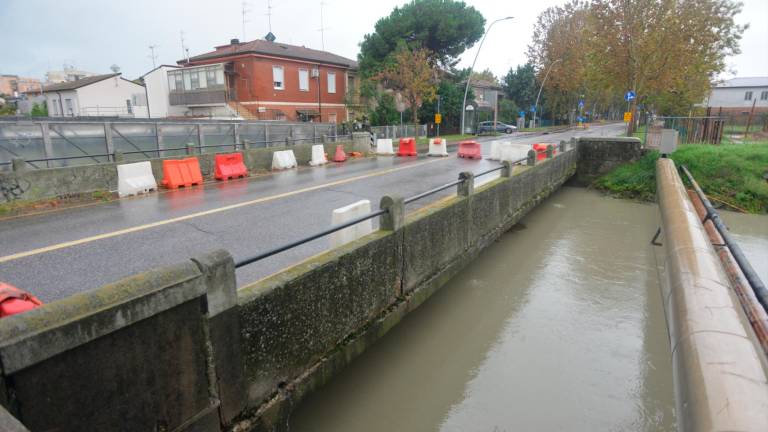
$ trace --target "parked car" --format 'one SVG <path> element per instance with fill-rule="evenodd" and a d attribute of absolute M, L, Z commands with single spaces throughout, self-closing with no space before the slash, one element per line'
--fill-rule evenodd
<path fill-rule="evenodd" d="M 485 121 L 479 123 L 477 129 L 477 135 L 494 132 L 494 121 Z M 500 122 L 496 122 L 495 132 L 500 132 L 510 134 L 517 130 L 517 126 L 510 125 Z"/>

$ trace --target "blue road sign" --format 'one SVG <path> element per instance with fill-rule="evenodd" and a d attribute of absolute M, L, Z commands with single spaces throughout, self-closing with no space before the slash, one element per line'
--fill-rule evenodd
<path fill-rule="evenodd" d="M 582 117 L 580 116 L 577 117 L 577 122 L 582 122 L 584 121 Z"/>
<path fill-rule="evenodd" d="M 531 106 L 530 111 L 531 112 L 535 113 L 536 112 L 536 108 L 535 106 Z"/>
<path fill-rule="evenodd" d="M 582 100 L 581 99 L 578 103 L 579 108 L 583 108 L 584 106 L 584 101 Z"/>
<path fill-rule="evenodd" d="M 629 102 L 630 101 L 634 100 L 636 98 L 636 94 L 635 92 L 630 90 L 625 95 L 625 100 Z"/>
<path fill-rule="evenodd" d="M 524 117 L 525 115 L 525 111 L 520 111 L 519 114 L 520 117 Z"/>

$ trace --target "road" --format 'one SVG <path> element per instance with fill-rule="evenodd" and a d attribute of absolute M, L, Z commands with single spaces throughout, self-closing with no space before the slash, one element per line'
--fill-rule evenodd
<path fill-rule="evenodd" d="M 319 231 L 329 226 L 333 209 L 367 198 L 375 210 L 382 195 L 395 194 L 408 197 L 454 180 L 461 171 L 480 171 L 499 165 L 495 161 L 461 159 L 452 154 L 444 158 L 419 157 L 415 158 L 377 157 L 314 168 L 306 167 L 243 180 L 207 184 L 201 187 L 169 191 L 93 205 L 59 210 L 41 214 L 0 220 L 0 280 L 26 290 L 48 302 L 103 285 L 155 267 L 175 263 L 215 249 L 224 248 L 237 258 L 243 258 Z M 237 270 L 238 286 L 246 285 L 328 248 L 328 238 L 322 238 Z M 611 124 L 541 136 L 520 136 L 511 138 L 523 154 L 535 142 L 555 143 L 576 136 L 616 136 L 622 133 L 622 124 Z M 412 210 L 456 191 L 448 190 L 412 204 L 407 209 Z M 491 139 L 482 139 L 483 153 L 488 155 Z"/>

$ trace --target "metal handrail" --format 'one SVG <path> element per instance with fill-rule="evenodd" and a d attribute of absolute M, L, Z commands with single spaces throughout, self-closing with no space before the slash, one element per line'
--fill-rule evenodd
<path fill-rule="evenodd" d="M 688 179 L 705 208 L 707 214 L 704 221 L 708 219 L 712 221 L 715 227 L 733 256 L 742 272 L 753 290 L 761 306 L 768 312 L 768 290 L 760 278 L 755 271 L 739 246 L 732 238 L 727 228 L 717 212 L 689 171 L 685 165 L 679 166 Z"/>
<path fill-rule="evenodd" d="M 239 268 L 309 242 L 362 222 L 387 213 L 389 209 L 381 209 L 356 218 L 341 224 L 334 225 L 322 231 L 277 247 L 271 249 L 251 257 L 236 261 L 235 268 Z M 458 185 L 466 181 L 466 178 L 460 177 L 458 180 L 436 187 L 403 200 L 404 205 L 418 200 Z M 477 177 L 501 170 L 506 166 L 503 164 L 497 167 L 475 174 L 475 177 Z M 527 160 L 527 157 L 510 162 L 515 165 Z"/>

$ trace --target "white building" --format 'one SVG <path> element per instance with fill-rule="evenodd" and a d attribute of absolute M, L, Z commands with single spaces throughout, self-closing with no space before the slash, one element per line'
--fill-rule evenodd
<path fill-rule="evenodd" d="M 97 73 L 80 70 L 70 66 L 64 65 L 63 70 L 53 71 L 48 71 L 46 74 L 46 85 L 74 81 L 85 78 L 98 75 Z"/>
<path fill-rule="evenodd" d="M 141 85 L 121 77 L 120 73 L 100 75 L 85 78 L 74 81 L 55 84 L 43 87 L 43 93 L 47 103 L 49 117 L 72 117 L 83 116 L 148 118 L 146 88 Z"/>
<path fill-rule="evenodd" d="M 764 112 L 768 112 L 768 77 L 744 77 L 729 79 L 715 86 L 712 90 L 707 102 L 706 106 L 719 111 L 721 107 L 723 113 L 734 114 L 748 114 L 754 103 L 755 109 L 755 113 Z"/>
<path fill-rule="evenodd" d="M 225 68 L 223 63 L 184 67 L 168 65 L 161 65 L 143 75 L 142 79 L 146 88 L 150 117 L 155 118 L 178 117 L 204 117 L 230 119 L 239 115 L 227 105 L 225 78 Z"/>

